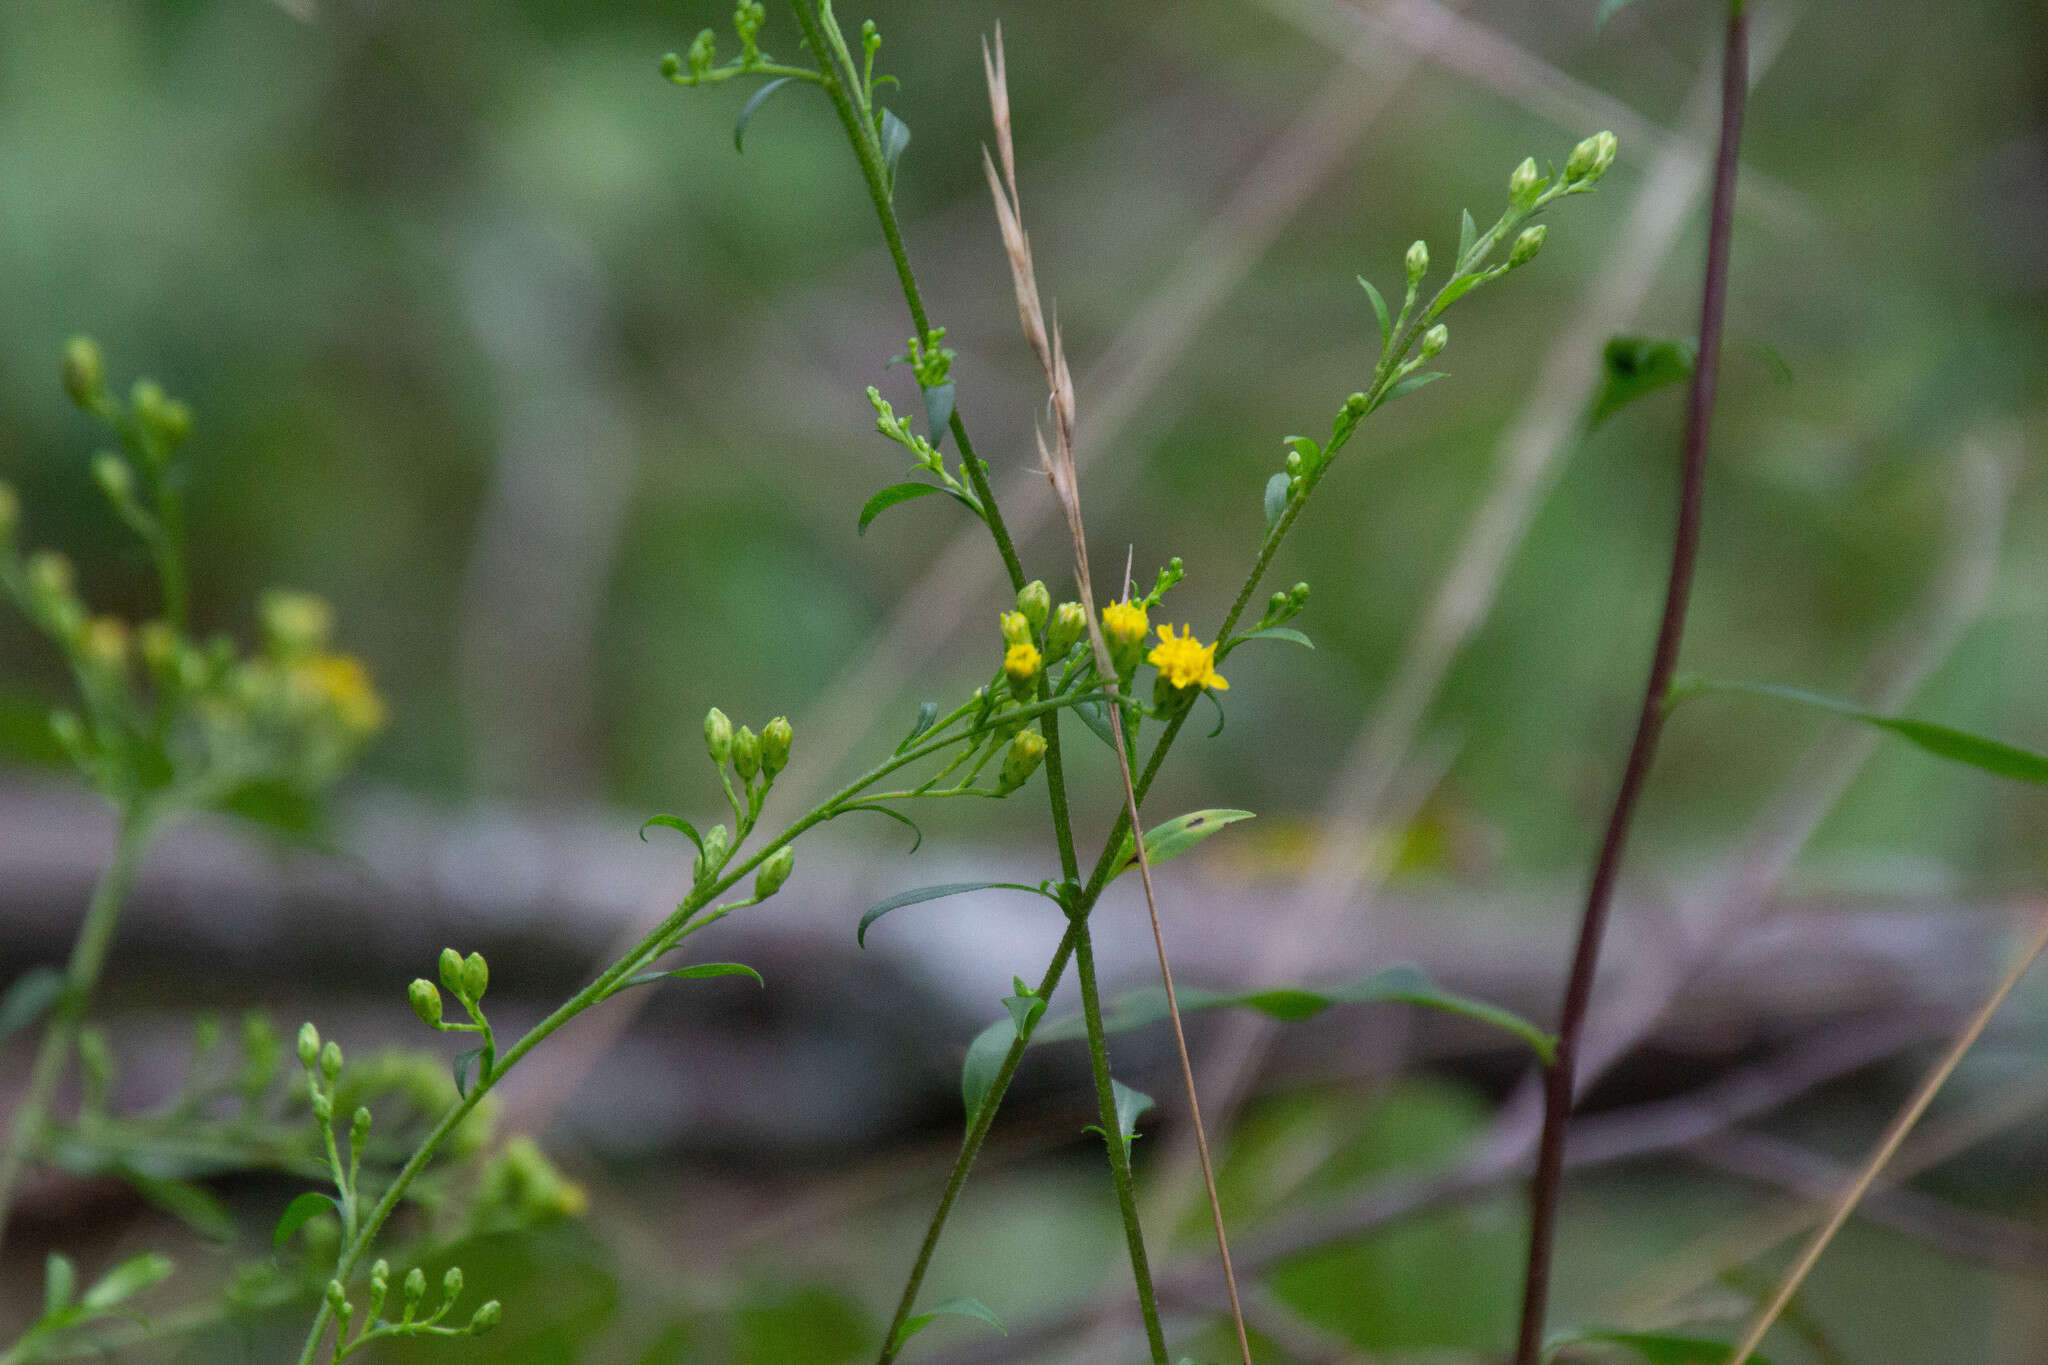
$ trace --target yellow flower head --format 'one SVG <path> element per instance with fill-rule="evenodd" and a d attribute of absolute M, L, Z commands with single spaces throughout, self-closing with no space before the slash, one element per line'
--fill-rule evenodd
<path fill-rule="evenodd" d="M 1150 628 L 1145 606 L 1126 600 L 1110 604 L 1101 610 L 1101 626 L 1109 644 L 1127 646 L 1140 644 Z"/>
<path fill-rule="evenodd" d="M 386 717 L 385 705 L 375 690 L 365 666 L 355 656 L 329 653 L 316 653 L 308 656 L 294 668 L 294 675 L 334 709 L 335 713 L 350 731 L 368 736 L 384 727 Z"/>
<path fill-rule="evenodd" d="M 1026 689 L 1034 682 L 1042 666 L 1042 658 L 1038 649 L 1028 642 L 1011 645 L 1006 651 L 1004 669 L 1014 689 Z"/>
<path fill-rule="evenodd" d="M 1175 688 L 1201 687 L 1227 691 L 1229 684 L 1214 668 L 1215 644 L 1201 645 L 1192 635 L 1190 628 L 1183 624 L 1181 637 L 1176 638 L 1170 625 L 1162 625 L 1158 631 L 1160 642 L 1147 657 L 1147 661 L 1159 669 L 1161 676 Z"/>

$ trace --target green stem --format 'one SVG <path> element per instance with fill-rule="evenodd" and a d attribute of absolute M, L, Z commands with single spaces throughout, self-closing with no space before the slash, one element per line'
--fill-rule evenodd
<path fill-rule="evenodd" d="M 44 1126 L 54 1091 L 68 1063 L 87 1003 L 95 989 L 121 910 L 154 826 L 151 810 L 141 803 L 130 803 L 120 813 L 114 853 L 98 881 L 78 933 L 51 1020 L 45 1028 L 22 1101 L 16 1109 L 9 1141 L 0 1161 L 0 1240 L 4 1240 L 7 1217 L 22 1169 Z"/>
<path fill-rule="evenodd" d="M 1122 1135 L 1111 1078 L 1090 937 L 1085 916 L 1075 919 L 1074 952 L 1101 1126 L 1127 1242 L 1141 1312 L 1154 1365 L 1167 1365 L 1167 1354 L 1132 1184 L 1128 1149 Z"/>

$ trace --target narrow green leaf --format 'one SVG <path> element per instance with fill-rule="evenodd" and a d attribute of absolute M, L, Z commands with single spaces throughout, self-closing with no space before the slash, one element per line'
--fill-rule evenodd
<path fill-rule="evenodd" d="M 1299 630 L 1284 626 L 1272 626 L 1253 630 L 1236 637 L 1233 645 L 1255 639 L 1274 639 L 1295 643 L 1311 649 L 1315 648 L 1311 639 Z"/>
<path fill-rule="evenodd" d="M 308 1191 L 297 1196 L 286 1207 L 273 1232 L 273 1249 L 281 1249 L 289 1238 L 301 1227 L 312 1218 L 328 1212 L 339 1214 L 340 1208 L 334 1197 L 318 1191 Z"/>
<path fill-rule="evenodd" d="M 1368 279 L 1360 275 L 1357 280 L 1367 294 L 1379 324 L 1383 349 L 1389 341 L 1391 336 L 1391 317 L 1389 309 L 1382 295 Z"/>
<path fill-rule="evenodd" d="M 1291 478 L 1285 471 L 1273 473 L 1265 485 L 1263 503 L 1267 532 L 1274 531 L 1286 509 L 1289 499 Z"/>
<path fill-rule="evenodd" d="M 1100 698 L 1090 698 L 1076 703 L 1072 709 L 1087 727 L 1103 744 L 1114 752 L 1116 747 L 1116 741 L 1106 701 Z"/>
<path fill-rule="evenodd" d="M 857 929 L 857 943 L 864 948 L 865 932 L 875 921 L 894 910 L 910 905 L 980 890 L 1001 889 L 1023 891 L 1051 898 L 1042 888 L 1022 884 L 991 881 L 981 881 L 932 885 L 899 893 L 871 907 L 860 919 Z"/>
<path fill-rule="evenodd" d="M 76 1282 L 76 1267 L 67 1257 L 52 1251 L 46 1258 L 45 1295 L 44 1315 L 49 1316 L 61 1312 L 71 1304 Z"/>
<path fill-rule="evenodd" d="M 1851 703 L 1801 689 L 1771 684 L 1709 682 L 1695 682 L 1689 690 L 1743 693 L 1781 699 L 1832 712 L 1897 735 L 1931 754 L 2008 778 L 2036 784 L 2048 784 L 2048 756 L 1944 725 L 1909 718 L 1887 716 L 1864 710 Z"/>
<path fill-rule="evenodd" d="M 938 703 L 934 701 L 926 701 L 919 704 L 917 719 L 912 728 L 896 748 L 895 752 L 902 753 L 935 724 L 938 712 Z"/>
<path fill-rule="evenodd" d="M 1633 4 L 1637 0 L 1603 0 L 1595 16 L 1594 27 L 1596 33 L 1602 31 L 1615 14 Z"/>
<path fill-rule="evenodd" d="M 1147 862 L 1155 867 L 1185 852 L 1229 824 L 1255 817 L 1253 812 L 1222 808 L 1213 808 L 1187 813 L 1155 827 L 1144 835 Z M 1127 833 L 1115 864 L 1118 876 L 1134 864 L 1134 851 Z"/>
<path fill-rule="evenodd" d="M 970 1042 L 963 1064 L 961 1081 L 964 1110 L 971 1122 L 991 1089 L 1012 1046 L 1019 1035 L 1015 1019 L 1007 1016 L 989 1025 Z"/>
<path fill-rule="evenodd" d="M 65 979 L 62 971 L 46 965 L 30 969 L 16 978 L 0 1001 L 0 1039 L 32 1024 L 50 1008 L 62 993 Z"/>
<path fill-rule="evenodd" d="M 978 1320 L 992 1327 L 1000 1334 L 1007 1335 L 1007 1329 L 998 1317 L 976 1298 L 956 1298 L 937 1305 L 932 1309 L 906 1319 L 894 1338 L 892 1345 L 898 1348 L 940 1316 L 959 1316 Z"/>
<path fill-rule="evenodd" d="M 950 381 L 922 389 L 928 424 L 928 440 L 935 450 L 941 447 L 955 407 L 955 385 Z"/>
<path fill-rule="evenodd" d="M 884 488 L 867 500 L 859 513 L 858 530 L 862 536 L 871 522 L 884 511 L 903 502 L 950 491 L 940 485 L 918 482 L 901 482 Z"/>
<path fill-rule="evenodd" d="M 899 161 L 911 139 L 910 128 L 892 111 L 885 108 L 881 112 L 881 150 L 892 190 Z"/>
<path fill-rule="evenodd" d="M 1453 269 L 1463 269 L 1468 265 L 1467 258 L 1476 243 L 1478 233 L 1475 222 L 1468 209 L 1461 211 L 1461 222 L 1459 242 Z"/>
<path fill-rule="evenodd" d="M 1603 384 L 1587 422 L 1593 428 L 1622 407 L 1660 389 L 1690 377 L 1695 364 L 1696 344 L 1685 340 L 1619 334 L 1608 341 L 1603 351 Z"/>
<path fill-rule="evenodd" d="M 733 962 L 696 964 L 673 970 L 642 973 L 629 978 L 619 984 L 612 992 L 671 979 L 703 979 L 717 977 L 742 975 L 750 977 L 765 988 L 765 981 L 757 970 L 745 964 Z"/>
<path fill-rule="evenodd" d="M 231 1242 L 235 1233 L 234 1221 L 224 1206 L 206 1190 L 188 1181 L 151 1176 L 125 1167 L 117 1172 L 120 1177 L 151 1203 L 180 1220 L 204 1238 L 217 1242 Z"/>
<path fill-rule="evenodd" d="M 1488 272 L 1475 271 L 1461 275 L 1450 281 L 1432 305 L 1430 314 L 1432 318 L 1439 316 L 1474 288 L 1491 277 Z"/>
<path fill-rule="evenodd" d="M 1556 1359 L 1560 1352 L 1577 1345 L 1619 1346 L 1631 1351 L 1650 1365 L 1725 1365 L 1733 1353 L 1731 1345 L 1715 1339 L 1660 1332 L 1637 1332 L 1610 1330 L 1588 1330 L 1559 1334 L 1545 1343 L 1542 1358 L 1546 1363 Z M 1772 1365 L 1767 1357 L 1753 1353 L 1750 1359 L 1758 1365 Z"/>
<path fill-rule="evenodd" d="M 152 1253 L 144 1253 L 120 1263 L 87 1290 L 80 1302 L 81 1307 L 92 1313 L 105 1313 L 131 1297 L 160 1283 L 174 1271 L 174 1264 L 168 1257 Z"/>
<path fill-rule="evenodd" d="M 643 842 L 647 842 L 647 830 L 652 827 L 660 827 L 680 831 L 697 847 L 701 856 L 704 846 L 702 836 L 691 823 L 679 816 L 665 814 L 652 816 L 644 822 L 640 830 L 640 837 Z"/>
<path fill-rule="evenodd" d="M 466 1099 L 473 1077 L 473 1073 L 480 1061 L 482 1050 L 481 1047 L 460 1052 L 454 1059 L 452 1065 L 453 1077 L 460 1096 Z"/>
<path fill-rule="evenodd" d="M 1144 1113 L 1154 1107 L 1155 1103 L 1151 1097 L 1112 1078 L 1111 1082 L 1114 1109 L 1119 1131 L 1117 1136 L 1127 1153 L 1137 1134 L 1136 1129 L 1137 1120 Z M 1082 1131 L 1102 1132 L 1100 1125 L 1090 1125 Z"/>
<path fill-rule="evenodd" d="M 734 125 L 733 135 L 736 151 L 743 152 L 743 139 L 745 131 L 755 115 L 772 95 L 796 78 L 782 77 L 768 82 L 757 89 L 745 102 L 739 112 Z"/>
<path fill-rule="evenodd" d="M 1389 392 L 1389 401 L 1399 398 L 1439 379 L 1447 377 L 1447 372 L 1426 372 L 1412 375 L 1396 383 Z"/>
<path fill-rule="evenodd" d="M 1182 1015 L 1201 1010 L 1224 1008 L 1253 1008 L 1285 1023 L 1309 1019 L 1338 1004 L 1405 1003 L 1463 1016 L 1499 1028 L 1522 1040 L 1546 1064 L 1553 1058 L 1555 1038 L 1509 1010 L 1444 990 L 1417 967 L 1401 963 L 1349 984 L 1330 988 L 1278 987 L 1228 994 L 1190 987 L 1176 992 Z M 1117 1032 L 1145 1026 L 1167 1018 L 1168 1010 L 1163 988 L 1153 987 L 1122 995 L 1104 1012 L 1104 1031 Z M 1041 1025 L 1032 1036 L 1032 1042 L 1062 1041 L 1084 1036 L 1086 1022 L 1078 1015 Z"/>
<path fill-rule="evenodd" d="M 913 855 L 922 844 L 922 831 L 915 821 L 897 810 L 883 805 L 864 804 L 850 807 L 849 811 L 863 811 L 879 814 L 903 824 L 911 829 L 914 835 L 914 841 L 909 851 Z"/>

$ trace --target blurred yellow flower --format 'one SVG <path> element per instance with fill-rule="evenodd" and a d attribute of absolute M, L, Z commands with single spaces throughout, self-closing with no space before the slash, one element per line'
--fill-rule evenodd
<path fill-rule="evenodd" d="M 351 655 L 315 652 L 294 666 L 295 675 L 333 708 L 347 729 L 366 736 L 382 729 L 386 720 L 386 709 L 361 661 Z"/>
<path fill-rule="evenodd" d="M 1160 642 L 1147 657 L 1147 661 L 1159 669 L 1162 676 L 1176 689 L 1196 686 L 1226 691 L 1230 685 L 1214 668 L 1215 644 L 1203 646 L 1193 637 L 1189 626 L 1182 625 L 1182 635 L 1176 638 L 1170 625 L 1162 625 L 1158 631 Z"/>

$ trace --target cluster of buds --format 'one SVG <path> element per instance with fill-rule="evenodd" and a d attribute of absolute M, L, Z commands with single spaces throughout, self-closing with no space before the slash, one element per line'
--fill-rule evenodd
<path fill-rule="evenodd" d="M 769 784 L 788 765 L 793 741 L 793 728 L 786 717 L 779 716 L 769 721 L 758 735 L 745 725 L 734 728 L 726 714 L 714 706 L 706 715 L 704 733 L 708 756 L 722 769 L 729 760 L 733 772 L 745 784 L 752 784 L 758 775 L 763 784 Z"/>
<path fill-rule="evenodd" d="M 416 1015 L 428 1026 L 441 1031 L 483 1032 L 488 1028 L 480 1003 L 489 986 L 489 967 L 481 953 L 473 951 L 466 956 L 451 947 L 445 947 L 438 958 L 439 986 L 424 977 L 413 979 L 408 988 L 408 1000 Z M 469 1023 L 445 1021 L 442 988 L 455 997 L 469 1016 Z"/>
<path fill-rule="evenodd" d="M 744 724 L 736 728 L 722 709 L 711 707 L 702 723 L 706 752 L 717 768 L 736 821 L 734 831 L 719 823 L 696 838 L 699 850 L 694 869 L 694 882 L 700 886 L 715 879 L 736 848 L 751 832 L 776 777 L 789 764 L 794 738 L 793 725 L 781 715 L 767 722 L 758 734 Z M 778 892 L 793 870 L 794 852 L 787 844 L 770 855 L 755 872 L 755 900 L 764 900 Z M 732 782 L 733 775 L 740 779 L 737 792 Z"/>
<path fill-rule="evenodd" d="M 1273 592 L 1264 613 L 1254 629 L 1261 630 L 1282 625 L 1300 613 L 1306 606 L 1310 593 L 1309 583 L 1299 582 L 1289 589 Z"/>
<path fill-rule="evenodd" d="M 721 66 L 714 66 L 717 55 L 717 40 L 714 31 L 706 27 L 695 36 L 684 57 L 670 52 L 661 59 L 661 70 L 668 80 L 683 86 L 718 83 L 762 66 L 768 59 L 758 48 L 758 34 L 765 21 L 766 12 L 761 0 L 739 0 L 732 18 L 733 27 L 742 47 L 739 56 Z"/>
<path fill-rule="evenodd" d="M 392 1321 L 382 1317 L 391 1291 L 391 1268 L 387 1260 L 379 1259 L 370 1269 L 366 1319 L 359 1333 L 351 1340 L 350 1325 L 356 1310 L 339 1279 L 329 1281 L 324 1296 L 338 1326 L 334 1358 L 339 1361 L 374 1338 L 402 1336 L 480 1336 L 494 1327 L 502 1320 L 502 1304 L 492 1299 L 477 1307 L 466 1326 L 443 1326 L 464 1289 L 464 1275 L 459 1267 L 449 1267 L 441 1283 L 441 1303 L 431 1314 L 421 1316 L 428 1285 L 425 1271 L 417 1266 L 408 1271 L 400 1286 L 400 1316 Z"/>

